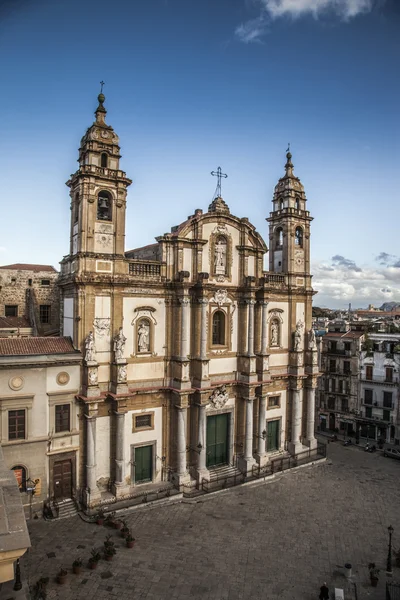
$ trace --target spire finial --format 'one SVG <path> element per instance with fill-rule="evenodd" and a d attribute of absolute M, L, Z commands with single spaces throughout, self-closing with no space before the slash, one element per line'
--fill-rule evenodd
<path fill-rule="evenodd" d="M 103 93 L 103 87 L 105 83 L 106 82 L 102 81 L 100 82 L 101 88 L 101 89 L 97 99 L 98 99 L 99 104 L 97 108 L 95 113 L 96 117 L 96 121 L 99 123 L 104 124 L 104 120 L 106 112 L 107 112 L 103 105 L 105 100 L 105 96 Z"/>
<path fill-rule="evenodd" d="M 290 143 L 289 141 L 288 146 L 286 153 L 287 163 L 286 161 L 285 167 L 286 175 L 289 176 L 293 176 L 293 164 L 291 160 L 292 156 L 292 155 L 290 152 Z"/>

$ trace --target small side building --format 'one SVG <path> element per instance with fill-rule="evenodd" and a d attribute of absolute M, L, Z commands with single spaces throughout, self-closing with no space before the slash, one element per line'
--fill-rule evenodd
<path fill-rule="evenodd" d="M 61 500 L 73 496 L 77 487 L 80 444 L 78 406 L 75 397 L 80 387 L 81 354 L 73 346 L 69 337 L 33 337 L 29 338 L 0 338 L 0 434 L 6 468 L 14 470 L 27 516 L 35 510 L 40 510 L 45 499 Z"/>

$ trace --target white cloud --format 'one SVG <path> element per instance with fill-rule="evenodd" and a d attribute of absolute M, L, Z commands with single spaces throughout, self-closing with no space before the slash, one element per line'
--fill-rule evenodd
<path fill-rule="evenodd" d="M 238 26 L 235 31 L 236 37 L 241 41 L 246 43 L 255 42 L 260 42 L 262 38 L 268 30 L 270 24 L 273 20 L 284 17 L 299 18 L 303 16 L 311 15 L 316 19 L 326 14 L 332 14 L 344 21 L 347 21 L 362 14 L 370 12 L 377 2 L 381 3 L 385 0 L 257 0 L 257 3 L 261 9 L 260 15 L 253 19 L 247 21 Z"/>
<path fill-rule="evenodd" d="M 383 302 L 390 301 L 400 302 L 400 268 L 383 266 L 376 269 L 370 266 L 355 269 L 348 265 L 354 262 L 346 258 L 340 262 L 335 260 L 333 264 L 318 262 L 313 263 L 311 272 L 313 276 L 313 287 L 318 293 L 314 300 L 315 305 L 341 308 L 347 306 L 350 301 L 354 307 L 365 307 L 369 304 L 380 306 Z"/>

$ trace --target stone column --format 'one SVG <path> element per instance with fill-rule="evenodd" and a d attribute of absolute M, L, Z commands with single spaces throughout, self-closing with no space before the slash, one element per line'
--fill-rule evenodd
<path fill-rule="evenodd" d="M 124 433 L 125 417 L 125 413 L 115 412 L 116 420 L 116 446 L 115 469 L 115 481 L 116 485 L 123 485 L 125 482 L 125 473 L 124 450 Z"/>
<path fill-rule="evenodd" d="M 253 459 L 253 399 L 246 399 L 246 422 L 245 427 L 246 425 L 245 434 L 245 453 L 244 457 L 246 461 Z"/>
<path fill-rule="evenodd" d="M 307 445 L 311 448 L 317 447 L 317 441 L 314 434 L 315 426 L 315 388 L 310 386 L 307 390 Z"/>
<path fill-rule="evenodd" d="M 266 431 L 266 401 L 267 399 L 265 395 L 264 396 L 260 396 L 259 401 L 259 407 L 258 430 L 258 453 L 259 457 L 265 456 L 266 452 L 266 439 L 264 434 L 264 437 L 262 433 Z"/>
<path fill-rule="evenodd" d="M 187 409 L 185 408 L 177 407 L 177 474 L 179 477 L 187 475 L 186 464 L 186 417 Z"/>
<path fill-rule="evenodd" d="M 206 471 L 206 453 L 207 449 L 206 432 L 206 405 L 198 405 L 198 442 L 202 447 L 200 451 L 198 457 L 198 471 Z"/>
<path fill-rule="evenodd" d="M 100 493 L 97 487 L 96 464 L 96 417 L 86 415 L 86 421 L 87 442 L 86 449 L 86 497 L 87 505 L 91 505 L 96 500 L 100 499 Z"/>
<path fill-rule="evenodd" d="M 300 441 L 301 425 L 300 397 L 300 389 L 291 389 L 292 401 L 292 428 L 291 441 L 289 445 L 290 453 L 294 455 L 298 453 L 302 449 L 302 445 Z"/>
<path fill-rule="evenodd" d="M 188 320 L 189 312 L 189 306 L 190 300 L 187 296 L 179 299 L 181 306 L 181 357 L 183 360 L 187 360 L 189 352 L 189 318 Z"/>
<path fill-rule="evenodd" d="M 255 300 L 248 300 L 248 343 L 247 342 L 248 354 L 250 356 L 254 356 L 254 310 Z"/>
<path fill-rule="evenodd" d="M 199 298 L 199 302 L 201 306 L 201 319 L 200 342 L 200 358 L 206 361 L 207 357 L 207 342 L 206 319 L 208 302 L 208 298 Z"/>
<path fill-rule="evenodd" d="M 265 354 L 267 352 L 268 336 L 268 302 L 264 301 L 261 302 L 262 310 L 262 321 L 261 344 L 261 354 Z"/>

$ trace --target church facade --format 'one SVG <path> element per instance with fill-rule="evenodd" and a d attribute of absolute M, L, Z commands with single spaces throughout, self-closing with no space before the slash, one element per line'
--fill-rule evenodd
<path fill-rule="evenodd" d="M 137 490 L 156 487 L 168 481 L 176 487 L 201 485 L 219 468 L 228 466 L 248 474 L 256 464 L 263 466 L 276 456 L 294 455 L 317 444 L 314 435 L 314 409 L 318 370 L 315 339 L 311 329 L 312 291 L 310 271 L 310 216 L 303 186 L 294 173 L 289 151 L 284 175 L 276 184 L 269 218 L 269 271 L 262 268 L 268 246 L 247 218 L 235 217 L 219 193 L 205 212 L 197 208 L 188 219 L 146 247 L 125 251 L 125 213 L 130 180 L 120 168 L 119 138 L 105 120 L 104 95 L 100 94 L 95 121 L 82 138 L 79 150 L 79 167 L 67 183 L 71 198 L 70 249 L 61 263 L 62 336 L 70 336 L 85 356 L 79 400 L 82 451 L 77 480 L 85 504 L 92 507 L 106 500 L 130 497 Z"/>

